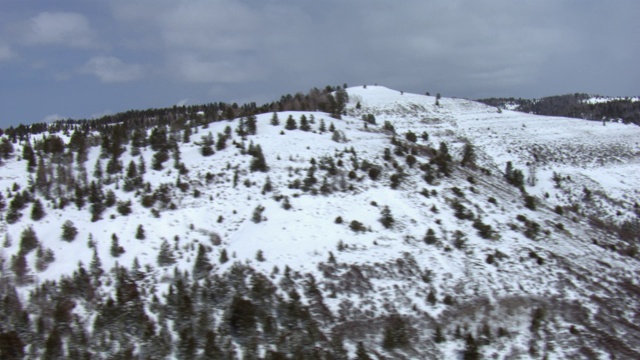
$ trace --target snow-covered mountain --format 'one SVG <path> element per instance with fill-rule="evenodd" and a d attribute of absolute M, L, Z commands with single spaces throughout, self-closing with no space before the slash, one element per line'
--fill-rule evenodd
<path fill-rule="evenodd" d="M 0 169 L 0 190 L 6 204 L 3 219 L 0 349 L 17 349 L 21 343 L 28 358 L 288 358 L 473 359 L 583 359 L 640 358 L 640 265 L 637 248 L 640 210 L 640 126 L 533 115 L 498 109 L 472 101 L 404 93 L 376 85 L 347 88 L 348 99 L 340 119 L 318 111 L 285 111 L 211 122 L 196 118 L 178 119 L 169 125 L 112 131 L 80 132 L 80 126 L 15 139 Z"/>

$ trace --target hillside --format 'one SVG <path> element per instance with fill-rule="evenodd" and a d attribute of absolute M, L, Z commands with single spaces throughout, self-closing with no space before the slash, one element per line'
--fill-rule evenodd
<path fill-rule="evenodd" d="M 377 85 L 341 89 L 329 99 L 345 100 L 340 115 L 316 111 L 278 111 L 215 121 L 207 114 L 187 114 L 164 125 L 129 128 L 113 123 L 98 131 L 71 124 L 52 131 L 2 141 L 0 193 L 4 199 L 0 331 L 0 355 L 23 351 L 28 358 L 243 359 L 409 359 L 496 358 L 599 359 L 640 357 L 640 288 L 638 251 L 640 183 L 640 127 L 614 122 L 605 123 L 500 110 L 477 102 L 404 93 Z"/>
<path fill-rule="evenodd" d="M 538 99 L 493 98 L 481 99 L 478 101 L 488 105 L 516 111 L 541 115 L 561 116 L 592 120 L 604 122 L 618 122 L 629 123 L 640 125 L 640 97 L 613 97 L 580 93 L 562 95 L 549 96 Z"/>

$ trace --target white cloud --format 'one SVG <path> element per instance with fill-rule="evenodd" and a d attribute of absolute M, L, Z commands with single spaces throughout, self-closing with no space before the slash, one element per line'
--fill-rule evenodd
<path fill-rule="evenodd" d="M 58 114 L 51 114 L 44 117 L 41 122 L 48 123 L 52 123 L 58 120 L 68 119 L 67 118 Z"/>
<path fill-rule="evenodd" d="M 174 57 L 170 62 L 170 67 L 175 74 L 179 79 L 187 82 L 200 83 L 216 82 L 227 83 L 234 83 L 243 82 L 256 79 L 261 77 L 261 72 L 258 66 L 251 62 L 236 60 L 238 61 L 221 61 L 203 60 L 199 57 L 194 55 L 184 55 Z"/>
<path fill-rule="evenodd" d="M 82 67 L 81 72 L 97 76 L 102 82 L 110 83 L 117 82 L 125 82 L 140 79 L 144 74 L 144 70 L 143 66 L 136 64 L 126 64 L 116 57 L 97 56 L 92 58 Z"/>
<path fill-rule="evenodd" d="M 65 12 L 42 12 L 29 20 L 25 27 L 24 39 L 26 44 L 33 45 L 47 44 L 58 45 L 63 45 L 73 47 L 92 47 L 94 44 L 93 40 L 94 34 L 87 19 L 81 14 Z"/>
<path fill-rule="evenodd" d="M 15 54 L 9 46 L 9 45 L 0 42 L 0 61 L 12 59 L 15 55 Z"/>

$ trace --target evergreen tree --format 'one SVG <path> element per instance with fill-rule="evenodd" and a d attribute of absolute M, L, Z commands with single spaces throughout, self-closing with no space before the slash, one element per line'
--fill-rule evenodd
<path fill-rule="evenodd" d="M 466 342 L 463 357 L 464 360 L 478 360 L 480 359 L 480 355 L 477 343 L 476 342 L 472 335 L 469 333 L 466 338 Z"/>
<path fill-rule="evenodd" d="M 369 357 L 366 351 L 366 350 L 362 341 L 360 341 L 359 343 L 358 341 L 356 352 L 356 360 L 372 360 L 370 356 Z"/>
<path fill-rule="evenodd" d="M 46 165 L 43 156 L 40 156 L 38 162 L 36 173 L 35 185 L 36 189 L 46 196 L 48 196 L 50 183 L 49 173 Z"/>
<path fill-rule="evenodd" d="M 119 213 L 124 216 L 130 215 L 132 211 L 131 206 L 131 200 L 126 200 L 128 201 L 118 201 L 116 206 L 118 213 Z"/>
<path fill-rule="evenodd" d="M 24 351 L 24 344 L 17 333 L 14 331 L 10 331 L 8 332 L 0 332 L 0 355 L 2 359 L 9 360 L 22 360 L 25 354 Z"/>
<path fill-rule="evenodd" d="M 249 135 L 255 135 L 257 132 L 257 121 L 256 116 L 252 115 L 249 115 L 246 120 L 245 124 L 246 128 L 246 133 Z"/>
<path fill-rule="evenodd" d="M 17 284 L 23 284 L 27 283 L 28 279 L 27 275 L 29 274 L 29 270 L 27 261 L 24 253 L 20 252 L 16 255 L 12 256 L 11 263 L 11 268 L 16 278 Z"/>
<path fill-rule="evenodd" d="M 310 126 L 308 121 L 305 115 L 301 115 L 300 120 L 300 130 L 305 131 L 309 131 L 311 130 L 311 126 Z"/>
<path fill-rule="evenodd" d="M 185 143 L 185 144 L 190 142 L 190 137 L 192 133 L 191 128 L 190 126 L 186 126 L 184 129 L 183 133 L 182 142 Z"/>
<path fill-rule="evenodd" d="M 105 207 L 110 207 L 116 204 L 117 199 L 115 194 L 113 190 L 109 189 L 106 194 L 104 202 Z"/>
<path fill-rule="evenodd" d="M 287 130 L 296 130 L 297 128 L 297 124 L 295 120 L 296 119 L 293 119 L 292 115 L 289 115 L 289 116 L 286 121 L 285 128 Z"/>
<path fill-rule="evenodd" d="M 39 272 L 45 271 L 49 264 L 55 261 L 55 256 L 54 252 L 50 249 L 45 249 L 40 245 L 36 251 L 36 270 Z"/>
<path fill-rule="evenodd" d="M 110 251 L 111 256 L 116 257 L 118 257 L 124 253 L 125 251 L 123 247 L 119 245 L 119 240 L 116 234 L 112 234 L 112 240 L 111 244 Z"/>
<path fill-rule="evenodd" d="M 393 227 L 395 221 L 388 206 L 385 206 L 381 211 L 381 218 L 379 219 L 383 226 L 388 229 Z"/>
<path fill-rule="evenodd" d="M 203 244 L 199 244 L 198 248 L 198 252 L 194 263 L 193 274 L 194 278 L 199 279 L 205 277 L 209 272 L 212 268 L 208 258 L 206 249 Z"/>
<path fill-rule="evenodd" d="M 46 214 L 43 207 L 42 202 L 38 199 L 36 199 L 33 203 L 31 211 L 31 219 L 35 221 L 38 221 L 43 218 Z"/>
<path fill-rule="evenodd" d="M 103 173 L 100 157 L 96 161 L 94 168 L 93 176 L 98 179 L 102 179 Z"/>
<path fill-rule="evenodd" d="M 157 261 L 159 266 L 167 266 L 171 265 L 175 263 L 175 259 L 173 256 L 171 247 L 167 241 L 166 238 L 162 243 L 158 254 Z"/>
<path fill-rule="evenodd" d="M 475 161 L 476 157 L 474 146 L 472 144 L 466 143 L 464 146 L 463 150 L 463 154 L 461 162 L 462 167 L 463 166 L 469 166 L 473 167 L 475 165 Z"/>
<path fill-rule="evenodd" d="M 138 172 L 141 178 L 145 173 L 146 171 L 146 165 L 144 157 L 141 155 L 140 154 L 138 165 Z"/>
<path fill-rule="evenodd" d="M 523 172 L 519 169 L 514 169 L 511 161 L 508 161 L 506 165 L 505 172 L 504 176 L 507 182 L 512 185 L 522 189 L 524 185 L 524 176 Z"/>
<path fill-rule="evenodd" d="M 45 343 L 45 348 L 44 353 L 42 357 L 43 360 L 57 360 L 62 359 L 64 354 L 62 340 L 58 331 L 55 326 L 51 331 Z"/>
<path fill-rule="evenodd" d="M 256 326 L 256 309 L 253 303 L 249 300 L 245 299 L 238 295 L 236 295 L 232 300 L 228 314 L 228 322 L 232 334 L 236 336 L 240 336 L 244 337 L 252 334 Z"/>
<path fill-rule="evenodd" d="M 90 208 L 91 216 L 91 222 L 95 222 L 101 219 L 101 215 L 105 209 L 104 205 L 100 202 L 96 202 L 96 203 L 91 204 L 91 210 Z"/>
<path fill-rule="evenodd" d="M 253 158 L 250 165 L 250 171 L 254 172 L 257 171 L 266 172 L 268 171 L 268 167 L 260 145 L 256 145 L 253 152 Z"/>
<path fill-rule="evenodd" d="M 266 209 L 260 205 L 258 205 L 254 210 L 252 217 L 252 221 L 255 223 L 259 223 L 263 221 L 262 213 Z"/>
<path fill-rule="evenodd" d="M 437 299 L 433 290 L 431 290 L 428 295 L 427 297 L 427 301 L 433 306 L 437 303 Z"/>
<path fill-rule="evenodd" d="M 226 147 L 227 135 L 226 135 L 219 133 L 218 134 L 218 139 L 216 143 L 216 149 L 217 151 L 221 151 L 225 149 Z"/>
<path fill-rule="evenodd" d="M 424 242 L 427 244 L 434 244 L 437 242 L 437 238 L 433 229 L 429 228 L 426 233 L 425 237 L 424 238 Z"/>
<path fill-rule="evenodd" d="M 63 223 L 62 228 L 62 233 L 61 238 L 66 241 L 70 242 L 74 240 L 75 240 L 76 237 L 78 233 L 78 231 L 74 224 L 71 220 L 68 220 Z"/>
<path fill-rule="evenodd" d="M 274 112 L 271 118 L 271 122 L 270 120 L 271 125 L 276 126 L 278 126 L 280 123 L 277 113 L 278 112 Z"/>
<path fill-rule="evenodd" d="M 27 169 L 30 173 L 34 171 L 36 166 L 36 162 L 35 153 L 30 143 L 28 141 L 23 145 L 22 158 L 27 161 Z"/>
<path fill-rule="evenodd" d="M 20 246 L 20 253 L 27 254 L 38 247 L 39 241 L 37 236 L 33 227 L 30 226 L 22 231 L 20 238 L 21 239 Z"/>
<path fill-rule="evenodd" d="M 107 174 L 112 175 L 118 174 L 118 173 L 122 172 L 123 167 L 121 161 L 114 154 L 109 160 L 107 163 L 106 167 L 105 171 L 106 170 Z"/>
<path fill-rule="evenodd" d="M 227 262 L 228 262 L 229 259 L 227 254 L 226 249 L 222 249 L 220 253 L 219 260 L 220 263 L 223 264 Z"/>
<path fill-rule="evenodd" d="M 96 249 L 94 247 L 94 250 L 91 262 L 89 271 L 91 275 L 95 278 L 96 278 L 100 277 L 103 273 L 103 271 L 101 261 Z"/>
<path fill-rule="evenodd" d="M 136 239 L 140 240 L 144 240 L 146 236 L 145 237 L 145 232 L 143 226 L 141 225 L 140 224 L 137 228 L 135 236 Z"/>
<path fill-rule="evenodd" d="M 441 343 L 447 340 L 445 338 L 441 328 L 440 325 L 436 325 L 436 328 L 434 334 L 433 339 L 435 343 Z"/>
<path fill-rule="evenodd" d="M 264 194 L 273 190 L 273 186 L 269 177 L 268 175 L 265 181 L 265 184 L 263 185 L 262 192 Z"/>
<path fill-rule="evenodd" d="M 414 132 L 410 131 L 409 131 L 405 134 L 405 138 L 409 141 L 414 143 L 417 142 L 417 136 Z"/>
<path fill-rule="evenodd" d="M 138 176 L 138 170 L 136 165 L 132 159 L 127 167 L 127 170 L 125 176 L 123 188 L 124 191 L 129 192 L 135 190 L 140 184 L 140 180 Z"/>
<path fill-rule="evenodd" d="M 388 350 L 393 349 L 399 347 L 403 347 L 409 345 L 409 336 L 406 321 L 399 315 L 391 315 L 385 322 L 385 326 L 383 332 L 383 347 Z"/>

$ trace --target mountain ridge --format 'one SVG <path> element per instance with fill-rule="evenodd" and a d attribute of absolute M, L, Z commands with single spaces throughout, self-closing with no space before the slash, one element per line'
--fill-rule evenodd
<path fill-rule="evenodd" d="M 19 221 L 9 225 L 5 210 L 3 225 L 13 244 L 3 247 L 3 287 L 12 283 L 25 228 L 32 225 L 43 248 L 55 252 L 55 261 L 17 289 L 22 302 L 28 302 L 29 293 L 49 282 L 77 272 L 79 260 L 86 268 L 97 253 L 104 275 L 93 275 L 93 289 L 107 299 L 98 300 L 72 295 L 75 306 L 107 310 L 109 297 L 123 293 L 123 276 L 140 292 L 135 296 L 156 329 L 167 329 L 175 346 L 159 357 L 206 356 L 206 340 L 197 340 L 194 349 L 180 345 L 183 330 L 197 338 L 195 320 L 179 319 L 172 294 L 183 286 L 226 280 L 224 300 L 193 302 L 194 314 L 211 307 L 218 340 L 210 340 L 230 356 L 291 357 L 301 347 L 302 358 L 310 358 L 337 333 L 351 358 L 361 349 L 378 358 L 438 358 L 477 353 L 504 358 L 637 356 L 639 331 L 622 316 L 637 318 L 633 297 L 618 299 L 615 292 L 632 294 L 638 290 L 637 238 L 620 236 L 623 225 L 637 230 L 638 177 L 634 173 L 640 152 L 634 141 L 640 131 L 630 125 L 528 115 L 464 100 L 410 94 L 373 85 L 343 89 L 349 97 L 340 115 L 311 111 L 287 111 L 270 113 L 205 123 L 195 118 L 145 130 L 146 145 L 137 147 L 134 132 L 121 138 L 86 133 L 89 144 L 84 164 L 73 149 L 71 130 L 30 137 L 45 171 L 43 176 L 39 164 L 27 173 L 25 155 L 6 158 L 0 186 L 12 203 L 21 190 L 33 188 L 32 206 L 41 198 L 47 215 L 38 220 L 29 219 L 24 207 Z M 264 299 L 302 310 L 303 334 L 321 332 L 310 344 L 298 339 L 289 343 L 270 339 L 265 313 L 271 313 L 279 335 L 295 330 L 286 323 L 287 313 Z M 133 331 L 134 340 L 116 339 L 107 351 L 97 341 L 88 343 L 94 357 L 108 357 L 127 349 L 141 359 L 151 352 Z M 90 323 L 90 309 L 80 324 L 92 339 L 112 332 Z M 79 234 L 73 242 L 60 241 L 61 224 L 71 219 Z M 57 180 L 61 177 L 65 168 L 76 181 L 55 197 Z M 160 255 L 166 242 L 176 263 L 161 266 Z M 246 320 L 237 303 L 264 308 Z M 251 290 L 258 280 L 270 291 L 263 300 Z M 54 135 L 64 142 L 63 152 L 47 151 L 46 143 L 55 143 Z M 36 269 L 38 254 L 24 253 L 29 269 Z M 130 173 L 131 162 L 138 171 L 146 164 L 140 183 Z M 78 190 L 89 192 L 85 206 L 77 206 Z M 37 341 L 21 341 L 38 357 Z M 91 220 L 96 203 L 105 205 L 95 222 Z M 75 329 L 62 332 L 67 346 Z M 121 273 L 132 270 L 138 262 L 138 277 Z M 130 201 L 130 215 L 117 210 Z M 339 358 L 337 349 L 319 357 Z M 139 226 L 144 227 L 144 239 L 136 239 Z M 109 190 L 116 202 L 106 207 Z M 60 209 L 60 199 L 69 197 L 69 204 Z M 28 339 L 34 330 L 20 329 Z M 202 296 L 202 288 L 186 294 Z M 297 129 L 286 130 L 292 118 Z M 615 321 L 620 331 L 606 328 Z M 246 345 L 253 336 L 257 346 Z M 126 192 L 127 180 L 135 186 Z M 204 156 L 207 145 L 214 153 Z M 438 328 L 445 340 L 435 337 Z"/>

